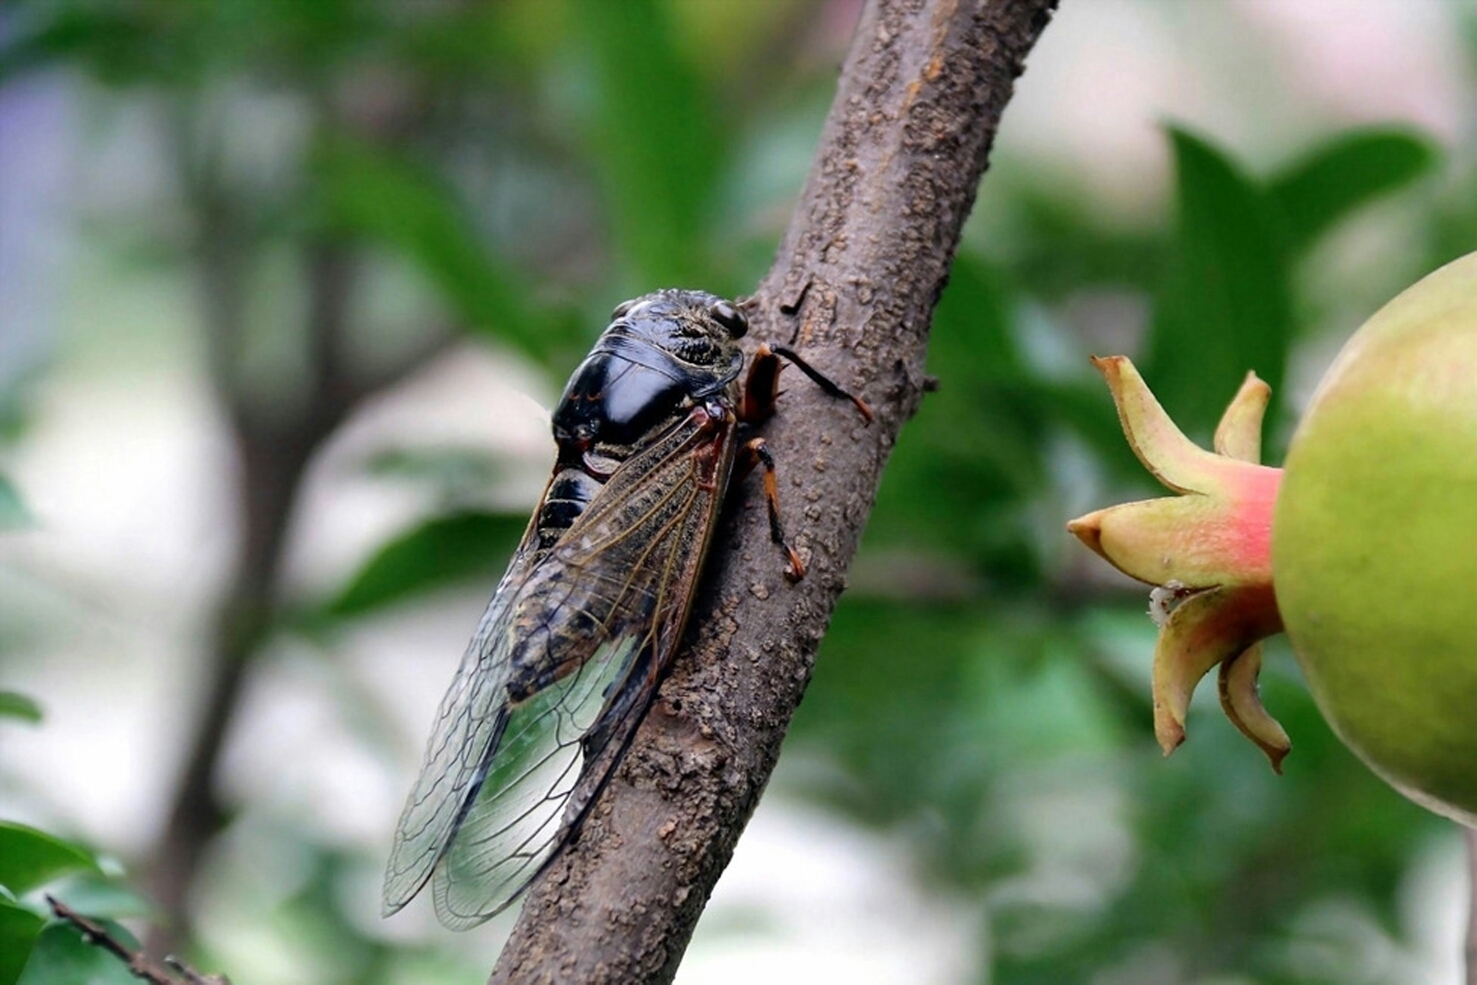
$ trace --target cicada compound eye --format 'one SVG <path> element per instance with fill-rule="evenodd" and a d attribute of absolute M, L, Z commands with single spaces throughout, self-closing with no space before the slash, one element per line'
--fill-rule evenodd
<path fill-rule="evenodd" d="M 727 301 L 719 301 L 710 307 L 709 312 L 710 316 L 729 331 L 731 337 L 736 339 L 744 336 L 748 328 L 748 321 L 745 315 L 734 305 Z"/>

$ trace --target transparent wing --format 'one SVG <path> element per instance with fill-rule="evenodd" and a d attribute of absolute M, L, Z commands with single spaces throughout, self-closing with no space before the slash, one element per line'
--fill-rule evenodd
<path fill-rule="evenodd" d="M 551 551 L 507 573 L 441 707 L 421 775 L 404 812 L 386 880 L 385 911 L 394 913 L 430 880 L 438 918 L 452 930 L 475 926 L 507 906 L 567 840 L 616 764 L 645 709 L 683 627 L 731 461 L 731 421 L 718 427 L 684 420 L 620 468 Z"/>
<path fill-rule="evenodd" d="M 599 719 L 611 694 L 629 671 L 639 639 L 628 637 L 601 647 L 578 670 L 509 710 L 502 740 L 479 792 L 433 877 L 432 892 L 438 919 L 450 929 L 465 929 L 482 922 L 508 904 L 558 848 L 566 806 L 583 773 L 587 746 L 581 741 Z"/>
<path fill-rule="evenodd" d="M 525 575 L 516 558 L 482 617 L 448 691 L 440 704 L 419 775 L 400 817 L 386 873 L 382 899 L 383 914 L 387 916 L 401 909 L 425 885 L 456 831 L 467 802 L 481 784 L 482 773 L 507 724 L 506 685 L 510 674 L 509 661 L 513 602 L 517 585 Z"/>

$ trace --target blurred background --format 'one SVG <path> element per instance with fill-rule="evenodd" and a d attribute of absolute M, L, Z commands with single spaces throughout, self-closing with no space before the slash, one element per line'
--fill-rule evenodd
<path fill-rule="evenodd" d="M 0 690 L 33 697 L 43 716 L 0 717 L 0 813 L 88 845 L 149 900 L 157 940 L 244 984 L 482 982 L 512 918 L 457 936 L 438 928 L 423 900 L 389 922 L 378 918 L 379 872 L 434 709 L 548 472 L 548 408 L 617 301 L 662 285 L 749 292 L 767 267 L 803 181 L 860 6 L 857 0 L 472 0 L 260 2 L 19 0 L 0 11 Z M 777 775 L 699 927 L 678 982 L 1457 985 L 1468 892 L 1459 833 L 1376 782 L 1330 735 L 1283 645 L 1270 648 L 1262 694 L 1295 743 L 1281 778 L 1219 713 L 1209 684 L 1192 710 L 1189 742 L 1166 762 L 1151 735 L 1147 595 L 1065 536 L 1064 520 L 1104 503 L 1157 494 L 1129 454 L 1088 353 L 1130 352 L 1173 415 L 1202 441 L 1248 367 L 1275 386 L 1266 460 L 1279 463 L 1298 410 L 1342 339 L 1404 284 L 1477 245 L 1477 3 L 1427 0 L 1063 0 L 1010 104 L 934 332 L 931 362 L 942 383 L 904 433 Z"/>

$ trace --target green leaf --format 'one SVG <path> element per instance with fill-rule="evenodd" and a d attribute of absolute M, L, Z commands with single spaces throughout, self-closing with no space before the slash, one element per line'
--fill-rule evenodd
<path fill-rule="evenodd" d="M 531 7 L 532 16 L 512 4 L 456 5 L 421 12 L 420 16 L 399 21 L 386 41 L 391 51 L 418 70 L 441 81 L 469 81 L 485 87 L 512 88 L 536 80 L 540 61 L 550 57 L 549 48 L 559 45 L 568 31 L 561 24 L 562 8 L 554 4 L 541 4 Z M 534 27 L 521 29 L 523 20 L 531 21 Z"/>
<path fill-rule="evenodd" d="M 490 592 L 527 525 L 527 517 L 481 512 L 465 512 L 431 520 L 392 540 L 371 558 L 327 608 L 328 614 L 339 617 L 359 615 L 409 597 L 475 577 L 485 578 Z"/>
<path fill-rule="evenodd" d="M 1335 224 L 1357 208 L 1412 181 L 1430 171 L 1439 161 L 1439 153 L 1431 142 L 1409 129 L 1370 128 L 1347 132 L 1320 146 L 1269 180 L 1267 193 L 1284 218 L 1290 250 L 1302 253 Z"/>
<path fill-rule="evenodd" d="M 19 977 L 32 951 L 33 946 L 45 923 L 45 919 L 22 906 L 0 899 L 0 985 L 12 985 Z"/>
<path fill-rule="evenodd" d="M 26 526 L 30 521 L 30 517 L 18 493 L 14 487 L 4 475 L 0 473 L 0 530 L 10 527 Z"/>
<path fill-rule="evenodd" d="M 161 48 L 149 23 L 135 12 L 78 9 L 64 9 L 29 34 L 16 38 L 0 49 L 0 83 L 25 70 L 40 69 L 59 62 L 69 61 L 82 64 L 105 82 L 127 84 L 162 75 L 158 62 Z"/>
<path fill-rule="evenodd" d="M 0 885 L 18 896 L 68 873 L 98 869 L 96 862 L 89 853 L 65 841 L 30 827 L 13 822 L 0 822 Z"/>
<path fill-rule="evenodd" d="M 123 88 L 150 84 L 184 90 L 232 67 L 271 71 L 278 85 L 303 85 L 309 73 L 324 74 L 335 61 L 381 39 L 388 28 L 372 6 L 350 0 L 317 0 L 289 5 L 241 3 L 97 3 L 90 0 L 55 0 L 28 5 L 37 14 L 28 31 L 0 49 L 0 81 L 18 71 L 60 63 L 86 70 L 103 84 Z"/>
<path fill-rule="evenodd" d="M 78 929 L 67 923 L 51 922 L 42 930 L 16 985 L 137 985 L 126 964 L 116 956 L 85 940 Z M 99 920 L 119 942 L 130 948 L 137 949 L 139 944 L 126 929 L 111 921 Z"/>
<path fill-rule="evenodd" d="M 318 149 L 316 161 L 328 221 L 338 229 L 385 244 L 417 263 L 469 325 L 518 347 L 539 360 L 545 360 L 551 349 L 567 342 L 567 328 L 559 320 L 538 317 L 525 306 L 519 275 L 502 265 L 465 219 L 466 208 L 437 176 L 411 162 L 347 137 L 324 142 Z"/>
<path fill-rule="evenodd" d="M 1022 184 L 1007 197 L 1000 194 L 998 184 L 995 193 L 1012 212 L 1005 230 L 1013 244 L 1011 268 L 1024 290 L 1043 299 L 1057 301 L 1093 285 L 1114 285 L 1149 293 L 1161 278 L 1167 244 L 1158 229 L 1140 229 L 1106 221 L 1100 214 L 1100 205 L 1087 195 L 1075 196 L 1055 182 L 1040 178 L 1040 184 Z"/>
<path fill-rule="evenodd" d="M 42 718 L 42 711 L 39 704 L 27 696 L 14 692 L 0 691 L 0 717 L 16 718 L 38 724 Z"/>
<path fill-rule="evenodd" d="M 593 53 L 597 76 L 593 112 L 595 152 L 591 161 L 614 208 L 610 233 L 643 284 L 709 284 L 713 278 L 703 249 L 705 223 L 725 149 L 700 80 L 677 52 L 665 4 L 650 0 L 580 0 L 577 20 Z"/>
<path fill-rule="evenodd" d="M 1176 162 L 1179 217 L 1166 280 L 1158 296 L 1143 373 L 1168 412 L 1193 438 L 1206 438 L 1247 372 L 1253 369 L 1279 393 L 1294 321 L 1288 272 L 1288 248 L 1280 217 L 1261 191 L 1227 156 L 1206 141 L 1173 127 L 1169 132 Z"/>
<path fill-rule="evenodd" d="M 956 258 L 950 273 L 948 284 L 935 316 L 935 333 L 941 329 L 944 338 L 940 344 L 950 347 L 941 353 L 929 350 L 939 367 L 946 367 L 952 376 L 963 376 L 970 388 L 978 381 L 1007 379 L 1019 376 L 1023 370 L 1011 333 L 1011 297 L 998 276 L 985 261 L 968 252 L 961 252 Z"/>

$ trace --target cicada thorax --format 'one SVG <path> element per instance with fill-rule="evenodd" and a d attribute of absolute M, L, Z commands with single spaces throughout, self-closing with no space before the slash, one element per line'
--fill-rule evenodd
<path fill-rule="evenodd" d="M 552 424 L 559 456 L 534 524 L 538 551 L 548 551 L 575 521 L 618 468 L 682 420 L 686 410 L 715 399 L 731 409 L 735 405 L 743 357 L 736 341 L 747 325 L 727 301 L 701 292 L 668 290 L 619 307 L 589 355 L 574 372 L 554 412 Z M 732 312 L 732 317 L 719 322 L 713 310 Z"/>

